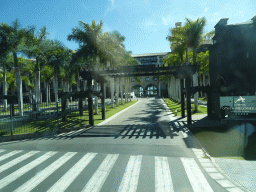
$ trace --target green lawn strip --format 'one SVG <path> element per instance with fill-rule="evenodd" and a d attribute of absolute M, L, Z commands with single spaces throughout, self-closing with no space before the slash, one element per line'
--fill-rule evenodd
<path fill-rule="evenodd" d="M 215 158 L 219 158 L 230 159 L 241 160 L 245 160 L 244 157 L 240 156 L 228 156 L 226 157 L 213 157 Z"/>
<path fill-rule="evenodd" d="M 43 120 L 27 121 L 23 121 L 13 122 L 13 130 L 14 130 L 13 134 L 21 134 L 39 132 L 47 131 L 51 130 L 55 128 L 63 129 L 84 125 L 88 125 L 89 123 L 89 114 L 88 109 L 87 109 L 83 111 L 83 116 L 80 116 L 78 111 L 68 113 L 67 117 L 67 121 L 63 122 L 61 117 L 58 119 L 47 119 Z M 125 103 L 122 106 L 120 101 L 119 103 L 119 107 L 111 108 L 110 104 L 106 106 L 106 119 L 137 102 L 138 101 L 130 101 L 132 102 Z M 98 114 L 99 115 L 94 115 L 94 121 L 95 125 L 103 121 L 102 118 L 101 107 L 99 107 Z M 10 127 L 4 130 L 2 128 L 0 131 L 0 135 L 9 135 L 11 134 L 10 130 L 11 124 L 10 122 L 9 125 L 4 126 L 6 127 Z M 94 112 L 95 114 L 95 110 L 94 108 Z"/>
<path fill-rule="evenodd" d="M 199 100 L 203 101 L 207 101 L 207 98 L 205 97 L 201 97 L 203 98 L 199 98 Z"/>
<path fill-rule="evenodd" d="M 177 116 L 181 116 L 181 104 L 179 104 L 167 98 L 165 100 L 166 105 L 168 101 L 168 105 L 167 105 L 172 112 L 173 113 L 175 113 L 175 109 L 177 109 Z M 199 109 L 200 113 L 193 113 L 194 108 L 194 104 L 191 104 L 191 107 L 192 115 L 197 114 L 207 114 L 207 107 L 204 107 L 200 105 L 198 105 L 198 111 Z M 187 115 L 187 111 L 185 108 L 185 115 Z"/>

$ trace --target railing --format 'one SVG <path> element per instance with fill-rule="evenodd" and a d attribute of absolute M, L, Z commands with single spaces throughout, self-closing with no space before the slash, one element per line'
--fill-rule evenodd
<path fill-rule="evenodd" d="M 11 106 L 9 103 L 7 106 L 7 110 L 3 111 L 4 109 L 3 104 L 0 104 L 0 136 L 7 135 L 11 135 L 32 133 L 39 132 L 57 130 L 60 126 L 59 124 L 66 128 L 69 128 L 69 126 L 73 126 L 75 124 L 69 123 L 61 122 L 62 113 L 62 109 L 61 102 L 53 102 L 48 104 L 44 103 L 33 104 L 29 103 L 24 104 L 23 111 L 23 116 L 19 116 L 19 112 L 18 105 L 14 104 L 14 116 L 10 112 Z M 79 104 L 78 100 L 74 101 L 67 101 L 66 109 L 65 112 L 70 118 L 75 117 L 75 118 L 79 117 Z M 83 110 L 88 110 L 88 99 L 83 100 Z M 111 101 L 106 101 L 106 105 L 111 105 Z M 100 108 L 101 106 L 100 99 L 98 105 Z M 95 107 L 95 101 L 93 101 L 93 107 Z"/>

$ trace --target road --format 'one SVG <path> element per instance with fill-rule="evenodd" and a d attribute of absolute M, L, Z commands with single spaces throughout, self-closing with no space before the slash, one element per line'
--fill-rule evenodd
<path fill-rule="evenodd" d="M 214 181 L 202 167 L 192 149 L 194 147 L 186 137 L 184 133 L 170 122 L 170 117 L 167 113 L 162 100 L 150 98 L 146 99 L 139 99 L 139 102 L 113 119 L 104 124 L 88 130 L 82 130 L 46 138 L 0 144 L 0 191 L 94 191 L 144 191 L 148 192 L 153 191 L 173 191 L 184 192 L 216 191 L 220 192 L 227 191 Z"/>

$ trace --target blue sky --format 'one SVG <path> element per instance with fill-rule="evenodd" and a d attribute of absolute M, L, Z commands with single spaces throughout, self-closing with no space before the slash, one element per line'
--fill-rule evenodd
<path fill-rule="evenodd" d="M 109 31 L 116 30 L 126 37 L 125 44 L 127 50 L 132 51 L 133 54 L 153 53 L 160 52 L 166 52 L 170 51 L 169 42 L 165 40 L 169 32 L 169 28 L 174 27 L 176 22 L 185 22 L 185 17 L 193 20 L 205 16 L 207 20 L 206 32 L 213 30 L 217 22 L 222 18 L 229 18 L 228 24 L 233 24 L 247 21 L 256 15 L 256 0 L 206 0 L 202 1 L 198 0 L 191 0 L 187 1 L 177 0 L 159 0 L 155 1 L 151 0 L 0 0 L 0 21 L 9 24 L 17 18 L 19 19 L 23 27 L 30 25 L 35 25 L 38 31 L 42 26 L 46 26 L 47 30 L 50 34 L 47 38 L 52 39 L 57 39 L 63 42 L 69 49 L 78 49 L 78 43 L 67 41 L 67 35 L 71 33 L 71 29 L 77 26 L 80 20 L 91 24 L 92 20 L 96 20 L 97 24 L 101 19 L 103 22 L 103 31 Z"/>

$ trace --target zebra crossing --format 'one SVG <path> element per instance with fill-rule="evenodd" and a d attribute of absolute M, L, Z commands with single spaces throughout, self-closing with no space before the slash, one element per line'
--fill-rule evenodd
<path fill-rule="evenodd" d="M 120 192 L 133 191 L 150 191 L 165 192 L 184 191 L 184 188 L 180 189 L 180 185 L 176 184 L 177 180 L 183 180 L 183 184 L 186 188 L 185 191 L 210 192 L 213 190 L 194 158 L 172 157 L 132 155 L 89 153 L 46 151 L 28 151 L 16 150 L 12 151 L 0 149 L 0 191 L 13 191 L 17 192 L 32 191 L 82 191 L 86 192 L 93 191 L 116 191 Z M 150 178 L 150 181 L 146 179 L 144 178 Z M 183 175 L 181 179 L 179 175 Z M 181 167 L 181 169 L 176 168 Z"/>

